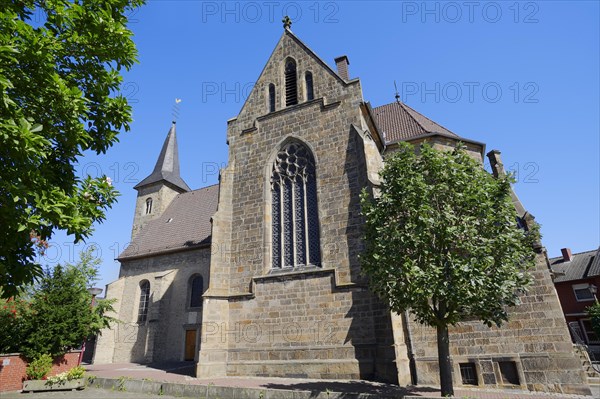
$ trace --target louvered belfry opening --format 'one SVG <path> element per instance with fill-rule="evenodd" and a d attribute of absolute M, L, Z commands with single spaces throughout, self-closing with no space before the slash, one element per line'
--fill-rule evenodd
<path fill-rule="evenodd" d="M 307 71 L 305 75 L 305 80 L 307 96 L 307 101 L 310 101 L 314 99 L 313 80 L 313 78 L 312 73 Z"/>
<path fill-rule="evenodd" d="M 298 103 L 296 63 L 292 58 L 287 58 L 285 66 L 285 77 L 286 99 L 286 106 L 296 105 Z"/>
<path fill-rule="evenodd" d="M 274 112 L 275 110 L 275 85 L 271 83 L 270 85 L 269 83 L 269 112 Z"/>
<path fill-rule="evenodd" d="M 284 146 L 278 153 L 272 170 L 271 181 L 272 205 L 272 265 L 274 269 L 308 266 L 320 266 L 320 245 L 315 168 L 314 159 L 309 149 L 302 144 L 295 141 Z"/>

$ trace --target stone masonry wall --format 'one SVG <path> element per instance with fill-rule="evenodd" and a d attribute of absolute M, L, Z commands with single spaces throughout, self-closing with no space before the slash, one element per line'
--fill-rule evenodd
<path fill-rule="evenodd" d="M 378 370 L 374 361 L 378 350 L 378 335 L 375 329 L 373 314 L 380 306 L 365 288 L 335 288 L 334 270 L 319 270 L 289 275 L 274 275 L 257 279 L 255 285 L 255 298 L 251 300 L 242 299 L 231 301 L 229 310 L 231 323 L 218 332 L 223 340 L 227 340 L 229 352 L 227 375 L 265 375 L 287 377 L 349 379 L 378 377 L 389 380 L 396 378 L 395 370 L 388 376 L 384 375 L 387 370 Z M 386 347 L 393 352 L 393 345 L 389 340 Z"/>
<path fill-rule="evenodd" d="M 138 189 L 131 238 L 134 238 L 148 222 L 160 216 L 169 205 L 174 198 L 181 192 L 174 189 L 169 185 L 163 183 L 165 182 L 159 182 Z M 152 210 L 150 214 L 146 214 L 146 201 L 148 198 L 152 198 Z"/>
<path fill-rule="evenodd" d="M 515 367 L 520 387 L 528 390 L 584 394 L 590 394 L 580 360 L 575 354 L 555 290 L 547 267 L 545 253 L 540 253 L 536 259 L 536 267 L 532 274 L 534 283 L 527 294 L 522 297 L 522 304 L 510 310 L 508 323 L 500 328 L 489 328 L 480 322 L 467 322 L 450 329 L 451 353 L 453 365 L 453 376 L 456 386 L 462 386 L 460 363 L 473 363 L 477 370 L 479 386 L 504 387 L 515 387 L 500 366 L 500 362 L 515 362 L 504 366 Z M 436 333 L 434 329 L 423 326 L 413 321 L 410 326 L 415 356 L 419 384 L 432 385 L 439 384 L 436 339 Z"/>
<path fill-rule="evenodd" d="M 120 302 L 117 318 L 123 322 L 116 325 L 108 334 L 115 342 L 111 344 L 99 340 L 98 351 L 110 351 L 113 345 L 113 355 L 97 354 L 96 359 L 109 363 L 129 362 L 180 361 L 184 359 L 185 329 L 197 329 L 197 348 L 200 341 L 200 328 L 202 317 L 202 308 L 189 308 L 190 278 L 199 273 L 204 279 L 204 288 L 208 287 L 209 279 L 210 249 L 205 248 L 131 260 L 122 261 L 120 276 L 123 285 L 122 293 L 118 298 Z M 150 301 L 148 314 L 146 322 L 138 323 L 138 315 L 140 295 L 140 283 L 143 279 L 150 282 Z"/>
<path fill-rule="evenodd" d="M 229 165 L 222 171 L 219 207 L 213 223 L 213 247 L 231 243 L 230 254 L 213 257 L 211 264 L 211 286 L 205 296 L 204 332 L 198 372 L 199 377 L 222 375 L 282 375 L 321 378 L 362 378 L 378 376 L 388 380 L 398 379 L 393 360 L 394 343 L 390 324 L 373 295 L 364 288 L 364 281 L 359 272 L 358 254 L 362 248 L 359 194 L 365 183 L 364 146 L 360 146 L 353 125 L 361 127 L 363 123 L 359 108 L 362 98 L 360 82 L 344 82 L 286 31 L 279 42 L 237 118 L 228 121 Z M 270 235 L 271 221 L 270 186 L 269 181 L 274 157 L 283 144 L 292 139 L 301 141 L 309 147 L 315 157 L 320 235 L 321 265 L 317 270 L 301 270 L 283 275 L 272 274 Z M 297 105 L 284 108 L 284 63 L 289 56 L 296 60 L 299 92 Z M 315 99 L 307 102 L 303 78 L 306 70 L 313 74 Z M 269 113 L 266 94 L 269 83 L 276 85 L 276 111 Z M 381 353 L 387 367 L 377 367 L 376 353 Z"/>

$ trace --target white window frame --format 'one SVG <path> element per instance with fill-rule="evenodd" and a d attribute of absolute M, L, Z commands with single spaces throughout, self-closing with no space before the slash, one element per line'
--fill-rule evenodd
<path fill-rule="evenodd" d="M 590 284 L 585 283 L 587 284 L 576 284 L 572 286 L 573 291 L 575 298 L 577 302 L 589 302 L 594 301 L 596 300 L 595 296 L 590 290 Z M 578 293 L 576 292 L 582 290 L 586 290 L 591 296 L 590 298 L 586 298 L 580 299 L 577 294 Z"/>

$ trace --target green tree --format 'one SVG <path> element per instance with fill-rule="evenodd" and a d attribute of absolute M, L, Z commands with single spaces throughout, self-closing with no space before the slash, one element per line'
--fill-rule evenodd
<path fill-rule="evenodd" d="M 116 320 L 106 315 L 107 312 L 112 311 L 114 300 L 96 300 L 93 307 L 88 289 L 96 281 L 99 259 L 93 257 L 93 249 L 80 253 L 80 261 L 74 265 L 59 265 L 45 271 L 38 284 L 21 293 L 22 298 L 3 300 L 4 305 L 0 311 L 0 352 L 20 352 L 30 359 L 37 359 L 41 355 L 59 356 L 69 350 L 80 346 L 85 339 L 99 333 L 102 328 L 109 327 L 112 322 Z"/>
<path fill-rule="evenodd" d="M 590 321 L 594 332 L 599 338 L 600 336 L 600 304 L 597 300 L 593 305 L 586 308 L 587 313 L 590 317 Z"/>
<path fill-rule="evenodd" d="M 364 190 L 361 200 L 363 214 L 366 220 L 365 235 L 366 248 L 360 259 L 364 272 L 369 277 L 371 289 L 388 304 L 393 312 L 400 313 L 408 309 L 419 322 L 436 328 L 442 395 L 453 396 L 453 389 L 449 349 L 448 327 L 475 316 L 489 326 L 499 325 L 508 319 L 507 308 L 519 303 L 519 295 L 531 281 L 527 270 L 532 267 L 535 254 L 532 246 L 537 236 L 537 232 L 528 233 L 517 226 L 517 215 L 510 196 L 510 177 L 495 178 L 488 173 L 460 147 L 452 151 L 438 151 L 427 145 L 421 146 L 418 156 L 413 145 L 405 143 L 386 162 L 380 174 L 382 182 L 373 198 Z"/>
<path fill-rule="evenodd" d="M 35 258 L 47 245 L 47 241 L 56 229 L 65 230 L 79 240 L 91 235 L 93 223 L 104 221 L 105 211 L 115 202 L 116 192 L 106 177 L 78 179 L 75 172 L 76 161 L 86 151 L 103 153 L 116 142 L 119 131 L 128 130 L 131 119 L 131 107 L 123 96 L 117 94 L 122 82 L 121 69 L 129 70 L 136 60 L 137 52 L 127 25 L 127 12 L 143 4 L 143 0 L 4 0 L 0 9 L 0 164 L 0 291 L 0 295 L 6 298 L 16 296 L 20 286 L 31 282 L 43 272 Z"/>
<path fill-rule="evenodd" d="M 29 330 L 31 313 L 30 302 L 26 299 L 22 297 L 16 297 L 18 298 L 0 299 L 0 353 L 18 353 L 21 349 L 21 343 L 25 341 Z"/>

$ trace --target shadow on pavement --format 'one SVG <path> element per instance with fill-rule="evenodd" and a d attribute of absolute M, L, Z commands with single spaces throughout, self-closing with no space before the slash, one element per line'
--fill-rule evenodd
<path fill-rule="evenodd" d="M 364 381 L 313 381 L 309 382 L 287 383 L 284 384 L 272 383 L 261 384 L 263 387 L 271 389 L 299 390 L 304 391 L 309 391 L 314 393 L 315 398 L 319 393 L 328 391 L 337 392 L 350 394 L 365 393 L 380 395 L 400 397 L 409 394 L 416 396 L 426 395 L 439 392 L 439 390 L 433 388 L 421 387 L 417 390 L 413 387 L 409 387 L 405 388 L 393 385 L 387 384 Z"/>
<path fill-rule="evenodd" d="M 195 373 L 196 363 L 192 361 L 186 361 L 184 362 L 162 362 L 145 364 L 146 368 L 147 367 L 164 371 L 168 373 L 183 375 L 193 377 L 195 377 Z"/>

